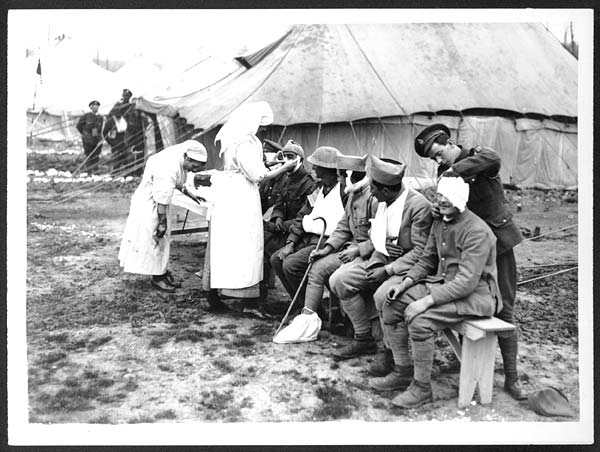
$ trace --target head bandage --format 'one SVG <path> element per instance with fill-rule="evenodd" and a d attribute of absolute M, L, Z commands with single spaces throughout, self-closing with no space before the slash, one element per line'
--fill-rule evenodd
<path fill-rule="evenodd" d="M 437 193 L 438 193 L 444 196 L 462 213 L 465 209 L 469 194 L 469 185 L 460 177 L 441 177 L 437 186 Z"/>

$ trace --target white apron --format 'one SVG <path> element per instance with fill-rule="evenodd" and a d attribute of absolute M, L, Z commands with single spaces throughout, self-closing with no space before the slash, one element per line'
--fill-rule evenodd
<path fill-rule="evenodd" d="M 263 272 L 263 228 L 262 215 L 258 185 L 248 180 L 242 173 L 235 171 L 221 171 L 213 175 L 211 179 L 214 201 L 210 229 L 210 287 L 214 289 L 238 289 L 247 288 L 257 284 L 262 280 Z"/>
<path fill-rule="evenodd" d="M 181 166 L 183 159 L 183 152 L 169 152 L 168 148 L 149 158 L 140 184 L 132 196 L 129 215 L 125 227 L 118 256 L 120 263 L 125 272 L 147 275 L 163 275 L 166 271 L 169 258 L 171 225 L 169 213 L 169 207 L 175 188 L 183 185 L 186 175 Z M 158 224 L 157 202 L 167 205 L 167 233 L 156 243 L 153 237 L 154 232 Z"/>

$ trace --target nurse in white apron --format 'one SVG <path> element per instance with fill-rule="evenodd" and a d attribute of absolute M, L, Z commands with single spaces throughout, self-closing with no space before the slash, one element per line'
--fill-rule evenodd
<path fill-rule="evenodd" d="M 185 192 L 184 186 L 188 172 L 200 172 L 205 168 L 208 153 L 202 144 L 194 140 L 189 140 L 183 143 L 169 147 L 149 157 L 140 184 L 132 196 L 129 215 L 125 227 L 118 257 L 125 272 L 147 275 L 152 275 L 152 286 L 161 291 L 174 292 L 175 284 L 167 268 L 169 258 L 171 225 L 169 219 L 169 207 L 175 190 L 179 189 Z"/>
<path fill-rule="evenodd" d="M 274 178 L 295 166 L 296 161 L 290 160 L 275 170 L 269 171 L 263 163 L 263 154 L 261 141 L 255 135 L 259 127 L 271 124 L 273 120 L 273 112 L 267 102 L 258 102 L 243 105 L 234 111 L 216 136 L 215 142 L 220 141 L 221 146 L 220 156 L 224 159 L 224 168 L 210 177 L 214 198 L 210 224 L 208 258 L 210 265 L 207 273 L 211 293 L 208 299 L 212 307 L 222 307 L 218 299 L 218 295 L 236 298 L 257 298 L 259 294 L 259 284 L 263 276 L 263 228 L 262 215 L 258 185 L 261 180 Z"/>

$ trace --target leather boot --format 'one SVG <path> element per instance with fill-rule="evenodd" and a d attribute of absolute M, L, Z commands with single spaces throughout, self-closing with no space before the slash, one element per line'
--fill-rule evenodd
<path fill-rule="evenodd" d="M 394 370 L 394 360 L 392 352 L 389 348 L 384 348 L 383 352 L 381 352 L 376 356 L 371 364 L 367 368 L 367 372 L 372 375 L 378 377 L 383 377 L 387 375 Z"/>
<path fill-rule="evenodd" d="M 207 299 L 209 306 L 208 311 L 217 313 L 218 312 L 225 312 L 229 311 L 229 307 L 221 301 L 219 297 L 218 290 L 212 288 L 209 292 Z"/>
<path fill-rule="evenodd" d="M 372 336 L 370 334 L 363 336 L 356 336 L 354 340 L 349 344 L 333 352 L 333 357 L 340 360 L 350 359 L 358 356 L 370 354 L 375 354 L 377 351 L 377 343 Z"/>
<path fill-rule="evenodd" d="M 167 271 L 164 276 L 165 276 L 165 280 L 166 280 L 168 284 L 176 288 L 181 288 L 182 286 L 182 284 L 174 279 L 174 277 L 171 271 L 167 270 Z"/>
<path fill-rule="evenodd" d="M 433 402 L 432 388 L 430 382 L 420 382 L 416 380 L 413 380 L 407 390 L 399 394 L 392 399 L 392 404 L 402 408 L 415 408 L 427 403 Z"/>
<path fill-rule="evenodd" d="M 371 379 L 369 383 L 370 387 L 379 391 L 392 391 L 402 389 L 406 389 L 412 381 L 414 370 L 413 366 L 408 366 L 396 365 L 393 370 L 384 377 Z"/>
<path fill-rule="evenodd" d="M 163 274 L 158 276 L 153 276 L 151 280 L 151 285 L 156 289 L 163 292 L 171 293 L 175 292 L 175 287 L 169 284 Z"/>
<path fill-rule="evenodd" d="M 528 397 L 524 392 L 522 387 L 519 382 L 517 371 L 518 334 L 516 332 L 512 335 L 507 337 L 498 337 L 498 341 L 503 359 L 503 364 L 505 377 L 504 390 L 512 397 L 517 400 L 524 400 Z"/>

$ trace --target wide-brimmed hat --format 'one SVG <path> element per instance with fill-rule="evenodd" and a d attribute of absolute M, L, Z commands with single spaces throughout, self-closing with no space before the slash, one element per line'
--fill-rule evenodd
<path fill-rule="evenodd" d="M 449 128 L 445 125 L 441 123 L 437 123 L 427 127 L 420 132 L 415 139 L 414 146 L 416 151 L 419 156 L 423 157 L 427 157 L 430 150 L 435 139 L 442 135 L 446 135 L 449 139 L 451 135 Z"/>
<path fill-rule="evenodd" d="M 399 163 L 394 163 L 386 162 L 370 154 L 366 164 L 366 172 L 371 180 L 383 185 L 394 186 L 402 182 L 405 173 L 406 165 Z"/>
<path fill-rule="evenodd" d="M 361 156 L 355 156 L 339 155 L 336 160 L 336 165 L 337 169 L 344 170 L 349 170 L 362 172 L 366 172 L 366 162 L 369 155 Z"/>
<path fill-rule="evenodd" d="M 336 169 L 336 160 L 339 155 L 342 155 L 340 151 L 333 147 L 329 146 L 323 146 L 318 148 L 309 156 L 307 160 L 312 164 L 318 166 L 326 168 Z"/>

